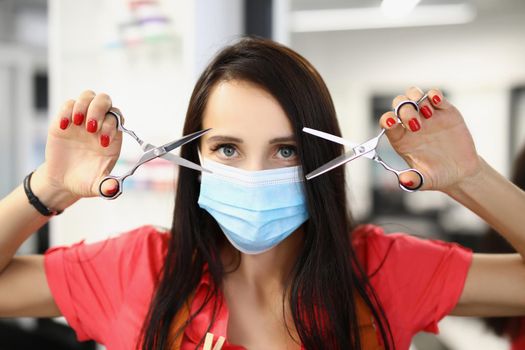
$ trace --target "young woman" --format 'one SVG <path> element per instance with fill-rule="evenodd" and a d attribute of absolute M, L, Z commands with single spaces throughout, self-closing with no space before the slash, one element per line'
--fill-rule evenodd
<path fill-rule="evenodd" d="M 524 228 L 525 194 L 501 176 L 478 156 L 469 132 L 458 110 L 437 90 L 431 90 L 419 113 L 409 105 L 400 109 L 400 121 L 389 111 L 380 120 L 394 149 L 426 178 L 423 189 L 444 192 L 481 216 L 513 245 L 519 255 L 477 255 L 457 245 L 418 239 L 401 233 L 385 235 L 380 228 L 371 225 L 357 226 L 348 213 L 343 166 L 307 182 L 302 175 L 343 153 L 342 146 L 302 133 L 304 125 L 339 136 L 340 132 L 330 94 L 316 70 L 300 54 L 269 40 L 247 38 L 223 49 L 203 72 L 194 89 L 186 116 L 184 135 L 206 128 L 213 128 L 206 136 L 181 148 L 181 156 L 195 163 L 201 161 L 213 174 L 180 168 L 172 229 L 165 234 L 148 225 L 99 243 L 50 248 L 44 256 L 13 256 L 20 244 L 47 220 L 29 202 L 21 186 L 0 202 L 0 315 L 7 317 L 27 316 L 42 317 L 65 316 L 80 340 L 94 339 L 110 349 L 201 349 L 206 333 L 213 333 L 214 343 L 225 337 L 224 349 L 408 349 L 412 336 L 422 330 L 437 332 L 437 322 L 446 315 L 516 315 L 525 313 L 525 233 Z M 76 100 L 67 101 L 50 127 L 46 149 L 46 161 L 34 172 L 29 186 L 44 206 L 60 212 L 84 197 L 97 196 L 100 180 L 110 172 L 120 152 L 121 134 L 116 131 L 114 118 L 105 115 L 112 106 L 109 96 L 86 91 Z M 418 100 L 423 93 L 415 87 L 393 100 L 393 107 L 405 99 Z M 111 183 L 102 190 L 112 192 Z M 414 179 L 402 178 L 407 185 Z"/>

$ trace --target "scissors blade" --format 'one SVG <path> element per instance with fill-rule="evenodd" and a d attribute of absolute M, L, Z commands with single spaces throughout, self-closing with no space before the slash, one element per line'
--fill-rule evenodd
<path fill-rule="evenodd" d="M 199 171 L 211 173 L 211 171 L 205 168 L 201 167 L 201 166 L 181 157 L 177 155 L 169 153 L 167 153 L 161 157 L 177 165 L 182 166 Z"/>
<path fill-rule="evenodd" d="M 167 153 L 163 155 L 160 157 L 175 164 L 203 172 L 207 172 L 211 173 L 211 171 L 202 167 L 199 165 L 183 158 L 177 155 L 171 153 Z M 143 143 L 142 147 L 143 151 L 148 151 L 154 148 L 156 148 L 157 147 L 149 143 Z"/>
<path fill-rule="evenodd" d="M 337 167 L 353 160 L 359 157 L 364 156 L 369 158 L 374 159 L 376 152 L 376 148 L 378 145 L 380 139 L 386 130 L 383 128 L 379 135 L 367 141 L 352 148 L 352 150 L 342 155 L 335 158 L 329 162 L 320 167 L 306 175 L 306 179 L 308 180 L 325 173 Z"/>
<path fill-rule="evenodd" d="M 302 131 L 319 137 L 333 142 L 353 148 L 354 148 L 361 145 L 360 144 L 353 142 L 347 140 L 342 138 L 325 132 L 310 128 L 304 127 Z M 363 156 L 368 157 L 366 158 L 373 159 L 374 157 L 374 153 L 370 152 L 366 152 L 368 153 L 363 154 Z M 368 140 L 370 141 L 365 142 L 365 144 L 367 143 L 373 140 Z"/>
<path fill-rule="evenodd" d="M 161 157 L 167 154 L 174 149 L 194 140 L 198 138 L 211 130 L 211 128 L 207 129 L 201 130 L 191 134 L 187 135 L 182 138 L 151 149 L 145 152 L 136 164 L 140 165 L 158 157 Z"/>
<path fill-rule="evenodd" d="M 198 138 L 207 133 L 212 129 L 210 128 L 202 130 L 201 130 L 191 134 L 185 136 L 180 139 L 163 145 L 156 148 L 164 148 L 166 152 L 167 153 L 171 151 L 176 148 L 177 148 Z"/>
<path fill-rule="evenodd" d="M 337 157 L 332 160 L 306 175 L 306 179 L 308 180 L 312 179 L 333 169 L 337 167 L 353 160 L 361 156 L 363 154 L 356 154 L 354 150 L 352 150 L 342 155 Z"/>
<path fill-rule="evenodd" d="M 310 128 L 306 127 L 303 127 L 303 132 L 305 132 L 319 137 L 339 144 L 348 146 L 353 147 L 357 145 L 342 138 L 325 132 Z"/>

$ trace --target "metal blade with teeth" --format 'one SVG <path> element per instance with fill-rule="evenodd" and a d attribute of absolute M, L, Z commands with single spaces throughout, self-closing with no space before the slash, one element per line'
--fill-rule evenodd
<path fill-rule="evenodd" d="M 335 158 L 334 159 L 306 175 L 306 179 L 309 180 L 314 178 L 329 171 L 354 159 L 362 155 L 360 154 L 358 155 L 352 150 L 344 154 Z"/>

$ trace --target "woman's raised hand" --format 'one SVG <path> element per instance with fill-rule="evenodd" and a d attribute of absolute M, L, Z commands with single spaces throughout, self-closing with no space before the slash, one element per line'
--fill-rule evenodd
<path fill-rule="evenodd" d="M 92 197 L 98 195 L 99 184 L 103 177 L 110 173 L 119 156 L 122 143 L 122 132 L 116 129 L 116 121 L 114 117 L 106 114 L 112 107 L 111 98 L 105 94 L 96 94 L 92 91 L 85 91 L 75 100 L 69 100 L 62 107 L 56 118 L 52 122 L 49 128 L 45 154 L 45 162 L 42 167 L 42 172 L 41 176 L 47 185 L 62 193 L 66 193 L 73 198 Z M 103 185 L 103 191 L 109 194 L 112 190 L 113 182 L 109 181 Z"/>
<path fill-rule="evenodd" d="M 463 180 L 476 175 L 481 171 L 481 162 L 476 150 L 472 137 L 460 113 L 443 95 L 441 91 L 433 89 L 428 92 L 428 98 L 421 102 L 419 114 L 411 104 L 404 104 L 399 111 L 400 124 L 393 111 L 383 114 L 380 120 L 380 125 L 387 130 L 386 134 L 392 146 L 411 167 L 420 171 L 425 179 L 422 190 L 439 190 L 446 191 Z M 414 86 L 407 90 L 405 95 L 397 96 L 392 103 L 393 108 L 405 100 L 417 101 L 423 96 L 423 92 Z M 401 180 L 405 185 L 418 180 L 410 177 L 411 173 L 401 175 Z"/>

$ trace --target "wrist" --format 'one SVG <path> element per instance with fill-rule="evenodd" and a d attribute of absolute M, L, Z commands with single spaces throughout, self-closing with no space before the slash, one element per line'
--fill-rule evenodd
<path fill-rule="evenodd" d="M 463 178 L 455 184 L 443 190 L 443 192 L 450 196 L 455 198 L 460 195 L 464 194 L 471 193 L 478 190 L 484 186 L 487 186 L 491 175 L 495 171 L 483 158 L 479 157 L 479 166 L 477 171 L 471 175 Z"/>
<path fill-rule="evenodd" d="M 36 169 L 31 176 L 30 185 L 31 190 L 41 203 L 50 210 L 53 211 L 61 212 L 68 207 L 80 199 L 68 191 L 53 184 L 48 178 L 46 174 L 46 165 L 44 164 Z"/>

